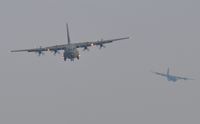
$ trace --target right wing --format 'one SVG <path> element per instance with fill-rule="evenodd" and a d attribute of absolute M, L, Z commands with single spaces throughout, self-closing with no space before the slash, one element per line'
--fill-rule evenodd
<path fill-rule="evenodd" d="M 47 47 L 41 48 L 43 47 L 30 49 L 14 50 L 10 51 L 13 52 L 33 52 L 38 53 L 39 57 L 41 55 L 44 55 L 44 51 L 50 51 L 54 52 L 54 55 L 60 52 L 58 51 L 60 50 L 64 50 L 65 49 L 67 44 L 62 44 L 64 45 L 58 45 Z"/>
<path fill-rule="evenodd" d="M 56 46 L 45 47 L 46 50 L 49 51 L 62 50 L 64 50 L 65 49 L 67 44 L 62 44 L 64 45 L 54 45 Z"/>
<path fill-rule="evenodd" d="M 50 51 L 60 50 L 64 50 L 65 49 L 67 44 L 62 44 L 64 45 L 58 45 L 47 47 L 42 48 L 42 47 L 30 49 L 26 49 L 18 50 L 13 50 L 10 52 L 37 52 Z"/>
<path fill-rule="evenodd" d="M 161 76 L 165 76 L 166 78 L 167 75 L 162 73 L 156 72 L 151 72 L 153 73 Z"/>
<path fill-rule="evenodd" d="M 10 52 L 38 52 L 41 51 L 39 52 L 46 51 L 46 49 L 41 47 L 39 48 L 27 49 L 17 50 L 13 50 Z"/>

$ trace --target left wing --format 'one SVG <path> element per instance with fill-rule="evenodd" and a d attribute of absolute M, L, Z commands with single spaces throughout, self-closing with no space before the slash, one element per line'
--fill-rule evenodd
<path fill-rule="evenodd" d="M 184 77 L 174 76 L 178 79 L 187 80 L 193 80 L 195 79 Z"/>
<path fill-rule="evenodd" d="M 102 45 L 109 43 L 114 42 L 112 41 L 117 41 L 122 40 L 129 39 L 129 37 L 126 37 L 122 38 L 115 39 L 105 40 L 91 42 L 87 42 L 77 43 L 73 44 L 77 47 L 75 48 L 82 48 L 87 49 L 87 47 L 94 46 L 95 45 L 99 45 L 101 47 L 105 47 Z"/>

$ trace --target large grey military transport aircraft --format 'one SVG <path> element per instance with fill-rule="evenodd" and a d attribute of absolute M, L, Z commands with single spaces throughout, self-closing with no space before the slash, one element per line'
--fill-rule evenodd
<path fill-rule="evenodd" d="M 157 72 L 151 72 L 154 73 L 157 75 L 163 76 L 167 78 L 168 81 L 176 82 L 178 80 L 194 80 L 191 78 L 183 77 L 175 76 L 170 74 L 169 75 L 170 71 L 168 67 L 167 72 L 166 74 Z"/>
<path fill-rule="evenodd" d="M 101 48 L 105 47 L 104 44 L 110 43 L 114 41 L 124 40 L 125 39 L 129 39 L 129 37 L 125 37 L 121 38 L 107 40 L 103 40 L 88 42 L 75 43 L 71 43 L 69 32 L 68 24 L 66 24 L 67 34 L 67 39 L 68 43 L 67 44 L 57 45 L 46 47 L 42 48 L 44 47 L 30 49 L 14 50 L 10 51 L 13 52 L 33 52 L 38 53 L 39 56 L 44 54 L 45 51 L 50 51 L 54 52 L 54 54 L 60 53 L 59 52 L 60 50 L 64 51 L 62 56 L 64 59 L 65 62 L 68 59 L 72 61 L 74 61 L 75 58 L 79 59 L 80 58 L 80 54 L 79 53 L 78 48 L 83 48 L 83 50 L 89 50 L 88 47 L 95 46 L 99 46 L 99 48 Z"/>

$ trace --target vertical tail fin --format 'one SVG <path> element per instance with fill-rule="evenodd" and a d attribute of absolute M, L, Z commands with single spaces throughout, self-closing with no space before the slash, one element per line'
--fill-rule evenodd
<path fill-rule="evenodd" d="M 168 77 L 169 75 L 170 69 L 168 67 L 167 72 Z"/>
<path fill-rule="evenodd" d="M 68 44 L 70 44 L 71 40 L 70 42 L 70 38 L 68 25 L 66 22 L 67 35 Z"/>

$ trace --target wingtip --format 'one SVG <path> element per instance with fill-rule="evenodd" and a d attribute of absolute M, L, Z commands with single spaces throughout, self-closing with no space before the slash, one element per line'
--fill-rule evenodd
<path fill-rule="evenodd" d="M 128 37 L 123 37 L 118 39 L 124 40 L 125 39 L 130 39 L 129 35 Z"/>
<path fill-rule="evenodd" d="M 125 37 L 125 39 L 130 39 L 129 35 L 128 37 Z"/>
<path fill-rule="evenodd" d="M 19 52 L 21 50 L 12 50 L 9 52 Z"/>

